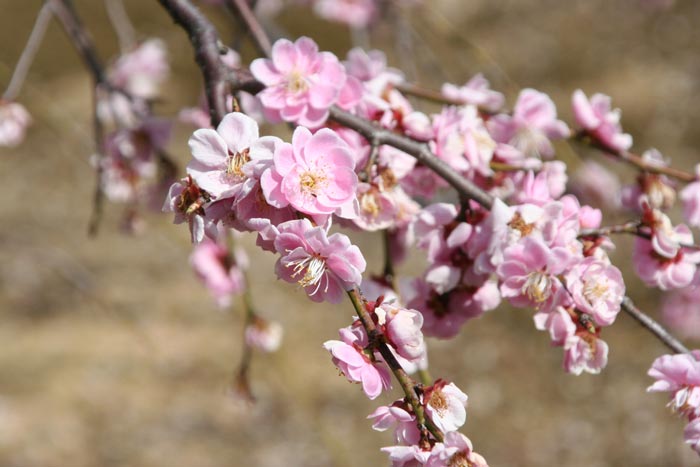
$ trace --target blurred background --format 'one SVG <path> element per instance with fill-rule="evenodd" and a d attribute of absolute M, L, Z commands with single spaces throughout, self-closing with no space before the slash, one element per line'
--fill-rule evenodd
<path fill-rule="evenodd" d="M 312 304 L 298 289 L 274 279 L 274 256 L 255 250 L 253 238 L 242 239 L 252 257 L 252 292 L 263 316 L 282 322 L 286 331 L 282 349 L 273 355 L 254 355 L 251 381 L 258 403 L 250 408 L 231 395 L 232 376 L 240 356 L 242 311 L 239 301 L 227 311 L 220 312 L 187 264 L 191 248 L 186 227 L 172 225 L 172 216 L 145 212 L 143 234 L 127 235 L 119 230 L 121 207 L 108 204 L 98 238 L 86 237 L 93 190 L 90 78 L 60 27 L 53 23 L 19 98 L 35 119 L 26 141 L 16 149 L 0 149 L 0 401 L 0 467 L 92 466 L 381 466 L 389 463 L 379 448 L 393 443 L 389 433 L 374 433 L 364 415 L 396 398 L 398 391 L 372 402 L 337 372 L 321 344 L 350 322 L 352 307 Z M 552 95 L 564 120 L 571 122 L 570 97 L 573 90 L 608 93 L 623 111 L 623 127 L 635 136 L 635 151 L 656 147 L 677 166 L 690 171 L 700 159 L 700 2 L 689 0 L 426 0 L 422 8 L 407 10 L 400 29 L 394 19 L 376 26 L 369 36 L 371 46 L 387 50 L 391 66 L 415 68 L 415 80 L 436 89 L 444 80 L 461 84 L 480 71 L 514 104 L 520 88 L 533 87 Z M 698 466 L 698 456 L 682 443 L 683 422 L 666 409 L 666 396 L 646 393 L 648 366 L 667 350 L 625 314 L 603 334 L 611 349 L 609 364 L 600 375 L 569 376 L 561 370 L 562 350 L 550 347 L 548 335 L 535 331 L 530 312 L 502 307 L 466 325 L 457 340 L 429 342 L 432 376 L 451 379 L 470 396 L 465 432 L 492 466 Z M 202 82 L 187 38 L 155 1 L 125 0 L 125 4 L 141 38 L 159 36 L 167 42 L 172 70 L 154 112 L 168 117 L 198 102 Z M 40 1 L 0 0 L 0 83 L 7 83 L 38 11 Z M 344 25 L 324 22 L 297 5 L 285 10 L 267 25 L 290 37 L 309 35 L 324 48 L 344 57 L 354 40 Z M 75 0 L 76 5 L 105 62 L 119 51 L 101 1 Z M 658 319 L 658 296 L 627 273 L 629 294 Z M 169 151 L 183 169 L 189 157 L 186 141 L 193 129 L 178 123 Z M 368 257 L 371 270 L 379 271 L 380 235 L 353 236 Z M 236 38 L 235 22 L 221 10 L 206 7 L 224 39 Z M 559 155 L 575 168 L 583 158 L 599 156 L 583 148 L 558 145 Z M 629 273 L 630 239 L 621 239 L 614 261 Z M 399 271 L 418 275 L 422 263 L 420 251 Z M 397 30 L 410 31 L 410 49 L 396 50 Z M 627 167 L 613 166 L 625 181 L 632 181 L 635 173 Z M 244 61 L 255 57 L 249 43 L 244 42 Z"/>

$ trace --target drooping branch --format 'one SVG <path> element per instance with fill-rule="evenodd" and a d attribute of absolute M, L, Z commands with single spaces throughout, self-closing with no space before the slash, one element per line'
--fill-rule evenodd
<path fill-rule="evenodd" d="M 185 29 L 193 46 L 196 60 L 204 76 L 206 97 L 208 102 L 212 126 L 216 127 L 226 113 L 226 97 L 228 89 L 227 75 L 221 60 L 218 36 L 214 27 L 191 2 L 184 0 L 158 0 L 168 12 L 176 23 Z"/>
<path fill-rule="evenodd" d="M 330 120 L 354 130 L 362 135 L 370 142 L 388 145 L 403 151 L 412 156 L 420 163 L 430 169 L 451 185 L 462 199 L 472 199 L 487 209 L 491 208 L 494 200 L 492 196 L 481 189 L 455 171 L 447 164 L 436 157 L 425 144 L 381 127 L 375 123 L 333 106 L 330 110 Z M 190 34 L 193 45 L 197 50 L 199 44 L 206 44 L 208 49 L 215 48 L 218 39 L 212 25 L 186 0 L 159 0 L 173 16 Z M 682 343 L 674 337 L 660 325 L 638 309 L 623 304 L 622 308 L 640 322 L 653 334 L 673 350 L 685 349 Z M 251 13 L 242 15 L 249 30 L 264 31 L 246 3 L 240 2 L 240 8 Z M 199 62 L 206 81 L 210 75 L 209 64 Z M 626 302 L 631 303 L 631 299 L 625 297 Z M 639 321 L 640 315 L 647 318 Z M 254 35 L 255 41 L 260 39 Z M 249 86 L 251 80 L 247 80 Z"/>

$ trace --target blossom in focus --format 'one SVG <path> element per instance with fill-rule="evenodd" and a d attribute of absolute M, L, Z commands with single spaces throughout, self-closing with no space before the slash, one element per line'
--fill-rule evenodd
<path fill-rule="evenodd" d="M 516 102 L 512 115 L 500 114 L 493 117 L 489 120 L 487 126 L 491 135 L 496 142 L 511 146 L 521 153 L 523 157 L 550 158 L 555 154 L 550 140 L 566 138 L 570 133 L 568 126 L 562 121 L 557 119 L 557 112 L 554 102 L 544 93 L 529 88 L 521 91 Z"/>
<path fill-rule="evenodd" d="M 448 98 L 461 101 L 465 104 L 473 105 L 490 112 L 496 112 L 502 108 L 505 102 L 505 96 L 501 93 L 490 89 L 490 82 L 480 73 L 470 79 L 463 87 L 448 83 L 443 84 L 441 91 L 442 95 Z"/>
<path fill-rule="evenodd" d="M 308 219 L 288 221 L 278 226 L 279 233 L 274 240 L 274 247 L 281 256 L 276 265 L 276 272 L 279 278 L 291 283 L 297 283 L 302 287 L 313 301 L 320 302 L 325 300 L 331 303 L 340 303 L 344 297 L 344 292 L 360 284 L 362 280 L 362 274 L 366 267 L 366 262 L 358 247 L 351 244 L 347 236 L 336 232 L 329 236 L 321 226 L 314 227 Z"/>
<path fill-rule="evenodd" d="M 700 416 L 700 351 L 696 350 L 686 354 L 665 355 L 656 359 L 647 373 L 657 381 L 646 389 L 650 392 L 672 392 L 670 406 L 676 411 L 693 419 Z"/>
<path fill-rule="evenodd" d="M 479 454 L 473 451 L 473 446 L 469 438 L 458 432 L 452 431 L 445 434 L 444 442 L 435 444 L 424 467 L 454 467 L 458 466 L 473 467 L 488 467 L 485 459 Z"/>
<path fill-rule="evenodd" d="M 23 105 L 16 102 L 4 101 L 0 100 L 0 147 L 14 147 L 21 143 L 24 139 L 27 127 L 32 123 L 31 116 Z"/>
<path fill-rule="evenodd" d="M 424 356 L 426 349 L 421 329 L 423 324 L 423 315 L 419 312 L 415 310 L 403 308 L 390 303 L 383 303 L 375 311 L 379 317 L 379 324 L 383 325 L 386 331 L 386 336 L 390 344 L 395 348 L 397 353 L 402 357 L 412 361 L 417 360 Z"/>
<path fill-rule="evenodd" d="M 698 164 L 695 169 L 696 173 L 696 180 L 693 182 L 688 184 L 680 193 L 680 198 L 682 202 L 683 210 L 683 217 L 689 225 L 696 227 L 700 227 L 700 164 Z"/>
<path fill-rule="evenodd" d="M 416 424 L 415 415 L 404 410 L 402 402 L 398 402 L 390 406 L 380 406 L 371 414 L 367 418 L 373 420 L 372 429 L 379 431 L 385 431 L 394 425 L 394 439 L 398 444 L 409 445 L 418 443 L 420 439 L 420 433 Z"/>
<path fill-rule="evenodd" d="M 190 139 L 189 144 L 193 159 L 188 165 L 187 170 L 197 184 L 215 198 L 225 198 L 237 195 L 240 191 L 247 177 L 242 167 L 250 161 L 265 160 L 271 160 L 276 146 L 281 143 L 281 139 L 271 136 L 259 137 L 258 125 L 254 120 L 242 113 L 235 112 L 226 114 L 216 129 L 204 128 L 196 130 Z"/>
<path fill-rule="evenodd" d="M 446 381 L 439 379 L 432 386 L 425 389 L 424 396 L 426 414 L 441 431 L 446 432 L 458 430 L 466 422 L 466 408 L 468 396 L 464 393 L 453 383 L 447 383 Z"/>
<path fill-rule="evenodd" d="M 270 59 L 258 58 L 252 62 L 250 68 L 253 76 L 267 87 L 258 94 L 267 119 L 274 123 L 283 121 L 292 122 L 315 129 L 322 125 L 328 117 L 328 110 L 338 99 L 347 79 L 345 69 L 336 56 L 329 52 L 319 52 L 316 43 L 308 37 L 302 37 L 293 43 L 285 39 L 279 39 L 273 46 Z"/>
<path fill-rule="evenodd" d="M 577 124 L 585 130 L 587 134 L 614 152 L 627 151 L 632 145 L 632 135 L 622 133 L 620 122 L 621 113 L 619 109 L 611 109 L 611 97 L 598 93 L 590 97 L 590 101 L 580 88 L 574 92 L 572 99 L 573 111 Z"/>
<path fill-rule="evenodd" d="M 314 216 L 317 223 L 322 224 L 332 213 L 344 218 L 353 218 L 357 216 L 359 208 L 356 193 L 358 178 L 354 171 L 354 159 L 348 145 L 331 129 L 322 129 L 314 134 L 304 127 L 297 127 L 293 134 L 292 143 L 283 143 L 276 148 L 274 156 L 274 164 L 262 174 L 261 185 L 267 201 L 273 206 L 280 208 L 290 205 L 301 212 Z"/>
<path fill-rule="evenodd" d="M 597 374 L 606 366 L 608 357 L 608 346 L 606 342 L 590 334 L 577 334 L 568 338 L 564 346 L 565 353 L 564 358 L 564 369 L 569 373 L 579 375 L 584 371 L 588 373 Z"/>
<path fill-rule="evenodd" d="M 246 326 L 244 333 L 246 344 L 251 347 L 267 353 L 276 351 L 280 346 L 283 333 L 283 328 L 279 323 L 272 321 L 268 321 L 258 316 L 255 316 L 252 323 Z"/>
<path fill-rule="evenodd" d="M 365 394 L 372 400 L 379 396 L 383 390 L 391 389 L 391 375 L 389 369 L 382 361 L 378 361 L 374 355 L 369 355 L 364 350 L 369 343 L 364 329 L 359 326 L 351 326 L 340 330 L 341 341 L 333 340 L 327 341 L 323 344 L 325 349 L 331 353 L 333 363 L 346 377 L 349 381 L 361 383 Z"/>
<path fill-rule="evenodd" d="M 566 287 L 573 299 L 576 306 L 580 311 L 590 314 L 598 326 L 608 326 L 612 324 L 620 310 L 621 303 L 625 293 L 625 287 L 620 270 L 614 266 L 593 257 L 588 257 L 568 270 L 565 275 Z"/>
<path fill-rule="evenodd" d="M 232 295 L 240 294 L 246 286 L 242 271 L 230 255 L 228 250 L 218 243 L 207 238 L 195 246 L 190 258 L 190 262 L 196 274 L 204 283 L 221 308 L 225 308 L 230 305 Z"/>

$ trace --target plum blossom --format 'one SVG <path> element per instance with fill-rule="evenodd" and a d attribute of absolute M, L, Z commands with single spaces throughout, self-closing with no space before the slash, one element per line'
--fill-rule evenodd
<path fill-rule="evenodd" d="M 447 98 L 461 101 L 465 104 L 476 106 L 489 112 L 496 112 L 502 108 L 505 102 L 505 96 L 501 93 L 490 89 L 490 82 L 480 73 L 472 77 L 464 86 L 458 86 L 448 83 L 443 84 L 441 92 Z"/>
<path fill-rule="evenodd" d="M 387 453 L 392 467 L 419 467 L 424 466 L 431 452 L 423 450 L 417 445 L 406 446 L 400 445 L 398 446 L 381 447 L 381 451 Z"/>
<path fill-rule="evenodd" d="M 700 309 L 697 307 L 700 302 L 700 285 L 698 282 L 699 277 L 696 272 L 696 276 L 691 285 L 671 292 L 664 296 L 662 304 L 662 315 L 665 322 L 677 333 L 683 337 L 694 339 L 700 339 Z"/>
<path fill-rule="evenodd" d="M 321 226 L 313 227 L 308 219 L 286 221 L 278 226 L 279 233 L 274 240 L 274 247 L 281 256 L 276 265 L 276 272 L 279 278 L 291 283 L 297 283 L 304 288 L 311 300 L 318 302 L 327 301 L 331 303 L 341 303 L 344 292 L 361 283 L 363 273 L 366 267 L 365 259 L 357 246 L 351 244 L 347 236 L 336 232 L 329 236 Z"/>
<path fill-rule="evenodd" d="M 436 443 L 431 452 L 430 456 L 425 464 L 425 467 L 454 467 L 458 466 L 473 467 L 488 467 L 486 460 L 479 454 L 473 451 L 473 446 L 469 438 L 459 432 L 453 431 L 445 434 L 445 438 L 443 443 Z"/>
<path fill-rule="evenodd" d="M 188 172 L 201 188 L 217 199 L 232 197 L 239 194 L 247 178 L 243 169 L 244 165 L 251 161 L 272 160 L 275 149 L 282 141 L 278 138 L 270 136 L 259 137 L 258 125 L 254 120 L 242 113 L 236 112 L 225 115 L 216 130 L 205 128 L 196 130 L 190 139 L 189 144 L 193 159 L 188 166 Z"/>
<path fill-rule="evenodd" d="M 569 136 L 570 130 L 564 122 L 558 119 L 555 104 L 547 95 L 533 89 L 523 89 L 516 102 L 512 115 L 500 114 L 493 117 L 489 120 L 487 126 L 491 135 L 496 142 L 508 145 L 516 149 L 523 157 L 550 158 L 555 154 L 550 140 L 561 139 Z"/>
<path fill-rule="evenodd" d="M 375 18 L 378 12 L 376 4 L 376 0 L 316 0 L 314 7 L 314 12 L 324 19 L 337 22 L 344 23 L 353 28 L 366 28 Z"/>
<path fill-rule="evenodd" d="M 382 361 L 378 361 L 374 355 L 369 355 L 364 350 L 368 344 L 367 336 L 362 326 L 351 326 L 340 330 L 341 341 L 334 340 L 326 341 L 322 346 L 331 353 L 333 363 L 346 377 L 348 381 L 361 383 L 365 394 L 372 400 L 379 396 L 383 390 L 391 389 L 391 377 L 389 369 Z"/>
<path fill-rule="evenodd" d="M 112 65 L 109 74 L 110 82 L 116 87 L 124 90 L 133 96 L 145 99 L 151 99 L 157 96 L 158 88 L 169 72 L 169 66 L 167 62 L 167 54 L 164 42 L 159 39 L 150 39 L 141 43 L 133 50 L 120 56 L 116 62 Z"/>
<path fill-rule="evenodd" d="M 385 431 L 394 425 L 394 440 L 399 444 L 408 445 L 417 444 L 420 439 L 420 433 L 417 427 L 416 422 L 415 415 L 405 410 L 403 401 L 399 401 L 389 406 L 380 406 L 371 414 L 367 418 L 373 420 L 372 429 L 379 431 Z"/>
<path fill-rule="evenodd" d="M 292 144 L 284 143 L 278 146 L 274 155 L 274 164 L 262 174 L 261 185 L 267 201 L 273 206 L 280 208 L 290 205 L 301 212 L 312 215 L 319 224 L 324 223 L 330 214 L 335 214 L 344 218 L 353 218 L 357 216 L 359 208 L 356 193 L 358 178 L 354 171 L 354 159 L 348 145 L 331 129 L 322 129 L 312 135 L 310 131 L 303 127 L 297 127 L 293 135 Z"/>
<path fill-rule="evenodd" d="M 24 140 L 26 129 L 32 122 L 31 116 L 23 105 L 16 102 L 6 101 L 0 99 L 0 146 L 11 147 L 17 146 Z"/>
<path fill-rule="evenodd" d="M 700 416 L 700 351 L 696 350 L 686 354 L 665 355 L 656 359 L 647 373 L 657 381 L 646 389 L 650 392 L 671 392 L 671 401 L 669 405 L 676 411 L 692 419 Z"/>
<path fill-rule="evenodd" d="M 422 358 L 426 352 L 426 348 L 421 330 L 423 323 L 423 315 L 419 312 L 415 310 L 403 308 L 391 303 L 385 302 L 375 309 L 375 312 L 379 318 L 379 324 L 383 326 L 385 330 L 385 335 L 398 354 L 402 357 L 411 361 L 415 361 Z"/>
<path fill-rule="evenodd" d="M 568 270 L 565 275 L 566 287 L 573 299 L 576 306 L 580 311 L 590 314 L 599 326 L 608 326 L 613 323 L 620 309 L 621 303 L 625 293 L 625 287 L 620 270 L 614 266 L 593 257 L 588 257 Z"/>
<path fill-rule="evenodd" d="M 631 135 L 623 133 L 619 122 L 621 114 L 620 109 L 611 109 L 611 97 L 598 93 L 590 97 L 590 101 L 580 88 L 574 92 L 572 99 L 573 110 L 576 122 L 585 130 L 587 134 L 614 152 L 627 151 L 632 145 L 632 139 Z"/>
<path fill-rule="evenodd" d="M 683 216 L 687 223 L 695 227 L 700 227 L 700 163 L 695 167 L 696 173 L 696 180 L 685 187 L 680 193 L 680 197 L 683 207 Z"/>
<path fill-rule="evenodd" d="M 205 223 L 204 219 L 205 211 L 203 206 L 211 200 L 210 195 L 204 190 L 202 190 L 189 176 L 172 184 L 167 195 L 162 208 L 162 212 L 173 212 L 175 215 L 173 223 L 178 224 L 182 223 L 186 221 L 188 223 L 192 242 L 197 243 L 203 240 L 205 233 Z"/>
<path fill-rule="evenodd" d="M 597 374 L 606 366 L 608 357 L 608 346 L 606 342 L 590 334 L 581 333 L 568 338 L 564 346 L 565 353 L 564 358 L 564 369 L 569 373 L 579 375 L 584 371 L 588 373 Z"/>
<path fill-rule="evenodd" d="M 269 321 L 255 315 L 251 324 L 246 326 L 244 333 L 246 344 L 252 348 L 268 353 L 276 351 L 280 346 L 283 333 L 283 327 L 278 323 L 273 321 Z"/>
<path fill-rule="evenodd" d="M 439 379 L 431 386 L 424 390 L 425 411 L 437 428 L 444 432 L 454 431 L 459 429 L 466 422 L 466 408 L 468 396 L 464 393 L 453 383 L 447 383 L 446 381 Z"/>
<path fill-rule="evenodd" d="M 218 243 L 208 238 L 196 245 L 189 261 L 197 275 L 204 283 L 221 308 L 229 307 L 232 295 L 240 294 L 246 286 L 242 271 L 238 265 L 233 259 L 226 248 Z M 240 250 L 239 255 L 244 253 Z"/>
<path fill-rule="evenodd" d="M 316 43 L 308 37 L 302 37 L 293 43 L 285 39 L 279 39 L 273 46 L 270 59 L 259 58 L 252 62 L 250 68 L 254 77 L 267 87 L 258 96 L 262 104 L 266 118 L 274 123 L 284 121 L 297 123 L 312 128 L 320 127 L 328 117 L 328 110 L 339 98 L 347 79 L 345 69 L 336 56 L 329 52 L 319 52 Z"/>

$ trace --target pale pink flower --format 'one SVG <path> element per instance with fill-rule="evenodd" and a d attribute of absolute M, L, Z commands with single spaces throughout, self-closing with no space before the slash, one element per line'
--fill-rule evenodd
<path fill-rule="evenodd" d="M 566 288 L 571 295 L 578 310 L 591 315 L 598 326 L 608 326 L 612 324 L 620 310 L 621 303 L 625 293 L 625 287 L 622 275 L 619 269 L 612 265 L 599 260 L 593 257 L 588 257 L 568 270 L 565 275 Z"/>
<path fill-rule="evenodd" d="M 541 240 L 530 237 L 526 238 L 507 248 L 504 254 L 503 261 L 498 267 L 496 272 L 501 282 L 500 290 L 503 297 L 508 298 L 510 303 L 518 307 L 533 307 L 547 310 L 558 304 L 557 299 L 562 286 L 558 276 L 566 270 L 568 259 L 562 257 L 561 252 L 556 249 L 551 249 Z"/>
<path fill-rule="evenodd" d="M 424 467 L 455 467 L 459 466 L 472 467 L 488 467 L 485 459 L 479 454 L 473 451 L 473 446 L 469 438 L 458 432 L 452 431 L 445 434 L 444 442 L 435 444 Z"/>
<path fill-rule="evenodd" d="M 515 191 L 510 200 L 516 204 L 523 204 L 528 203 L 541 206 L 559 198 L 564 194 L 566 187 L 566 183 L 568 178 L 566 174 L 566 165 L 561 161 L 552 161 L 543 163 L 536 175 L 533 171 L 524 172 L 520 171 L 514 174 L 514 179 Z"/>
<path fill-rule="evenodd" d="M 490 89 L 490 82 L 480 73 L 472 77 L 464 86 L 458 86 L 448 83 L 443 84 L 441 92 L 447 98 L 461 101 L 466 105 L 473 105 L 489 112 L 496 112 L 502 108 L 506 99 L 502 93 Z"/>
<path fill-rule="evenodd" d="M 617 208 L 620 204 L 620 182 L 618 177 L 604 166 L 588 158 L 572 175 L 570 183 L 570 191 L 580 199 L 582 203 L 586 203 L 598 208 L 611 209 Z"/>
<path fill-rule="evenodd" d="M 573 111 L 577 124 L 583 128 L 587 134 L 612 151 L 617 152 L 627 151 L 632 145 L 632 137 L 628 134 L 624 134 L 620 125 L 620 119 L 621 113 L 619 109 L 611 109 L 611 98 L 603 94 L 594 94 L 589 100 L 580 88 L 574 92 L 572 99 Z"/>
<path fill-rule="evenodd" d="M 276 265 L 276 272 L 279 278 L 291 283 L 297 283 L 304 288 L 310 299 L 317 302 L 326 301 L 333 303 L 341 303 L 344 292 L 360 284 L 366 263 L 358 247 L 352 244 L 347 236 L 337 233 L 328 236 L 323 227 L 313 227 L 308 219 L 288 221 L 278 226 L 279 233 L 274 240 L 275 249 L 281 256 Z"/>
<path fill-rule="evenodd" d="M 195 131 L 190 139 L 189 144 L 193 159 L 188 165 L 187 171 L 200 187 L 204 189 L 216 198 L 226 198 L 238 195 L 247 179 L 243 167 L 251 161 L 272 160 L 275 147 L 281 144 L 281 139 L 271 136 L 259 137 L 258 125 L 254 120 L 242 113 L 235 112 L 226 115 L 222 120 L 216 130 L 205 128 Z"/>
<path fill-rule="evenodd" d="M 543 331 L 548 331 L 553 345 L 560 346 L 564 346 L 568 339 L 574 336 L 577 328 L 571 317 L 565 308 L 559 306 L 552 310 L 547 312 L 541 311 L 535 314 L 533 317 L 536 329 Z"/>
<path fill-rule="evenodd" d="M 284 143 L 278 146 L 274 156 L 274 165 L 262 174 L 261 183 L 267 202 L 280 209 L 289 205 L 302 212 L 315 216 L 317 223 L 322 224 L 329 215 L 334 214 L 344 218 L 353 218 L 357 216 L 359 208 L 356 193 L 358 178 L 354 171 L 354 159 L 347 144 L 331 129 L 322 129 L 312 135 L 310 131 L 303 127 L 297 127 L 293 135 L 292 144 Z"/>
<path fill-rule="evenodd" d="M 680 197 L 683 207 L 683 216 L 687 223 L 695 227 L 700 227 L 700 163 L 696 167 L 696 181 L 689 184 L 680 192 Z"/>
<path fill-rule="evenodd" d="M 439 379 L 431 386 L 425 389 L 423 397 L 425 402 L 425 411 L 437 428 L 444 432 L 454 431 L 460 428 L 466 422 L 466 408 L 468 396 L 464 393 L 453 383 L 447 383 L 446 381 Z"/>
<path fill-rule="evenodd" d="M 688 423 L 684 430 L 684 437 L 686 444 L 690 445 L 690 447 L 700 455 L 700 417 L 698 417 Z"/>
<path fill-rule="evenodd" d="M 430 454 L 430 451 L 424 451 L 416 444 L 408 446 L 391 446 L 381 448 L 381 451 L 387 453 L 392 467 L 419 467 L 424 466 Z"/>
<path fill-rule="evenodd" d="M 163 80 L 167 78 L 169 71 L 169 66 L 167 62 L 167 54 L 164 42 L 159 39 L 150 39 L 141 43 L 133 50 L 120 56 L 112 66 L 109 72 L 109 78 L 112 85 L 126 91 L 133 96 L 145 99 L 151 99 L 157 96 L 159 87 Z"/>
<path fill-rule="evenodd" d="M 348 52 L 347 59 L 344 63 L 347 73 L 352 76 L 363 82 L 369 81 L 377 77 L 387 70 L 387 61 L 385 53 L 380 50 L 374 50 L 366 51 L 359 47 L 355 47 Z"/>
<path fill-rule="evenodd" d="M 200 189 L 190 176 L 172 184 L 167 195 L 162 208 L 162 212 L 173 212 L 175 215 L 173 223 L 178 224 L 188 222 L 192 242 L 197 243 L 203 240 L 205 232 L 205 225 L 204 218 L 205 212 L 203 206 L 210 201 L 209 194 L 205 191 Z"/>
<path fill-rule="evenodd" d="M 394 438 L 396 443 L 404 445 L 408 445 L 417 444 L 420 439 L 420 433 L 417 427 L 415 415 L 405 410 L 403 401 L 399 401 L 390 406 L 380 406 L 371 414 L 367 418 L 373 420 L 372 428 L 377 431 L 385 431 L 394 426 Z"/>
<path fill-rule="evenodd" d="M 426 347 L 421 329 L 423 324 L 423 315 L 416 310 L 403 308 L 392 303 L 384 302 L 380 307 L 376 308 L 375 312 L 379 318 L 379 324 L 384 328 L 386 336 L 389 342 L 400 356 L 410 361 L 417 361 L 423 357 L 426 351 Z"/>
<path fill-rule="evenodd" d="M 379 396 L 383 390 L 391 389 L 391 375 L 389 370 L 382 361 L 377 361 L 374 356 L 370 357 L 364 350 L 368 343 L 367 337 L 363 329 L 351 326 L 340 330 L 341 341 L 331 340 L 324 343 L 324 348 L 331 353 L 333 363 L 346 377 L 350 382 L 360 382 L 367 397 L 372 400 Z"/>
<path fill-rule="evenodd" d="M 297 123 L 312 128 L 320 127 L 328 117 L 328 109 L 337 101 L 346 81 L 346 72 L 336 56 L 329 52 L 319 52 L 316 43 L 308 37 L 300 37 L 295 43 L 280 38 L 273 46 L 270 59 L 259 58 L 253 61 L 250 68 L 254 77 L 267 87 L 258 95 L 267 119 L 274 123 L 284 121 Z"/>
<path fill-rule="evenodd" d="M 676 411 L 691 418 L 700 417 L 700 351 L 696 350 L 686 354 L 665 355 L 656 359 L 648 372 L 649 376 L 656 379 L 655 383 L 646 389 L 650 392 L 672 392 L 670 406 Z"/>
<path fill-rule="evenodd" d="M 606 366 L 608 357 L 608 346 L 606 342 L 590 334 L 586 333 L 581 335 L 577 334 L 568 338 L 564 346 L 565 354 L 563 363 L 565 371 L 579 376 L 583 371 L 593 374 L 598 374 Z"/>
<path fill-rule="evenodd" d="M 246 344 L 252 348 L 268 353 L 276 351 L 280 346 L 283 334 L 283 328 L 279 323 L 272 321 L 268 321 L 255 315 L 252 323 L 247 326 L 244 332 Z"/>
<path fill-rule="evenodd" d="M 27 127 L 32 123 L 31 116 L 23 105 L 16 102 L 6 101 L 0 100 L 0 147 L 14 147 L 21 143 L 24 139 Z"/>
<path fill-rule="evenodd" d="M 519 96 L 512 115 L 500 114 L 491 118 L 487 125 L 493 139 L 497 142 L 512 146 L 526 157 L 550 158 L 555 154 L 550 140 L 561 139 L 569 136 L 570 130 L 564 122 L 558 119 L 555 104 L 547 95 L 533 89 L 523 89 Z"/>
<path fill-rule="evenodd" d="M 342 23 L 354 28 L 366 28 L 375 18 L 378 12 L 375 0 L 316 0 L 314 6 L 314 10 L 321 18 Z"/>
<path fill-rule="evenodd" d="M 393 191 L 386 191 L 380 190 L 375 184 L 362 183 L 358 183 L 357 196 L 359 204 L 359 216 L 352 221 L 364 231 L 374 231 L 387 229 L 394 225 L 399 206 L 392 195 Z"/>
<path fill-rule="evenodd" d="M 229 307 L 233 295 L 241 294 L 246 285 L 242 272 L 225 247 L 209 239 L 206 239 L 196 245 L 190 258 L 190 262 L 196 274 L 204 283 L 221 308 Z"/>

